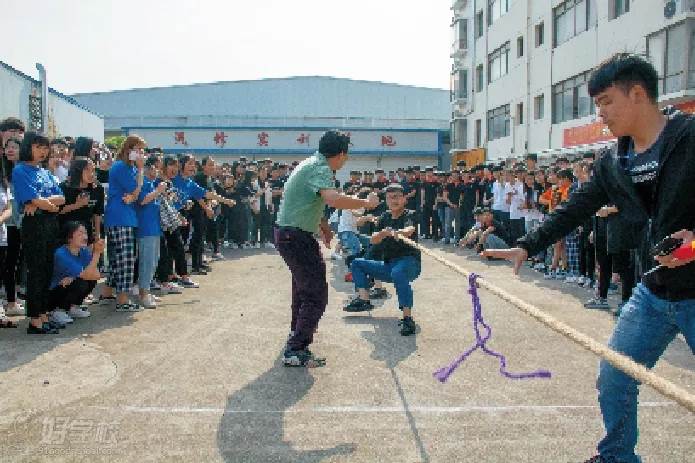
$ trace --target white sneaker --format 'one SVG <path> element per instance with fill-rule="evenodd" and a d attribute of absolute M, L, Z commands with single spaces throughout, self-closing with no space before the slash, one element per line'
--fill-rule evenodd
<path fill-rule="evenodd" d="M 566 282 L 564 283 L 577 283 L 577 277 L 570 275 L 571 276 L 567 276 L 564 281 Z"/>
<path fill-rule="evenodd" d="M 152 296 L 152 295 L 148 294 L 148 295 L 141 299 L 141 305 L 146 309 L 156 309 L 157 305 Z"/>
<path fill-rule="evenodd" d="M 132 295 L 136 296 L 139 295 L 139 287 L 138 285 L 134 285 L 131 291 Z"/>
<path fill-rule="evenodd" d="M 550 271 L 544 275 L 544 279 L 548 280 L 552 280 L 556 278 L 556 275 L 554 271 Z"/>
<path fill-rule="evenodd" d="M 342 258 L 343 257 L 335 252 L 332 252 L 331 255 L 331 259 L 334 260 L 341 260 Z"/>
<path fill-rule="evenodd" d="M 88 310 L 87 310 L 81 307 L 76 306 L 72 306 L 68 314 L 71 318 L 75 319 L 78 318 L 86 318 L 92 315 L 91 314 Z"/>
<path fill-rule="evenodd" d="M 239 246 L 235 243 L 231 243 L 230 246 L 231 249 L 235 250 L 239 249 Z"/>
<path fill-rule="evenodd" d="M 273 243 L 268 242 L 268 243 L 265 244 L 265 248 L 268 249 L 275 249 L 275 247 Z"/>
<path fill-rule="evenodd" d="M 7 316 L 23 316 L 26 314 L 25 307 L 21 304 L 18 302 L 13 306 L 6 306 L 5 308 L 5 312 Z"/>
<path fill-rule="evenodd" d="M 167 294 L 182 294 L 183 292 L 181 288 L 182 287 L 180 287 L 174 283 L 166 283 L 162 284 L 162 293 Z"/>
<path fill-rule="evenodd" d="M 223 247 L 228 248 L 230 247 L 230 243 L 228 241 L 224 241 L 223 243 Z"/>
<path fill-rule="evenodd" d="M 49 320 L 56 322 L 60 324 L 69 324 L 74 322 L 73 318 L 67 315 L 67 313 L 61 310 L 54 310 L 51 314 L 49 318 Z"/>
<path fill-rule="evenodd" d="M 213 261 L 217 261 L 224 260 L 224 256 L 220 253 L 217 253 L 213 255 L 212 258 Z"/>
<path fill-rule="evenodd" d="M 256 249 L 260 249 L 261 247 L 260 243 L 256 243 L 252 246 Z"/>

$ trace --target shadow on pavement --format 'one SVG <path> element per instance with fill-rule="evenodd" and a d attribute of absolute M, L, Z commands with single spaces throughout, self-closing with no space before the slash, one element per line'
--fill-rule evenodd
<path fill-rule="evenodd" d="M 217 437 L 218 449 L 225 462 L 231 463 L 262 462 L 312 463 L 334 456 L 352 454 L 355 445 L 346 444 L 327 449 L 313 450 L 296 450 L 290 442 L 285 440 L 284 431 L 285 412 L 307 395 L 315 380 L 307 368 L 287 368 L 283 366 L 279 357 L 272 368 L 229 397 L 218 430 Z"/>
<path fill-rule="evenodd" d="M 429 457 L 419 433 L 415 419 L 411 411 L 405 394 L 395 369 L 397 365 L 414 353 L 417 349 L 416 336 L 403 336 L 399 335 L 398 318 L 377 318 L 369 316 L 352 316 L 343 318 L 347 325 L 370 325 L 375 329 L 371 331 L 362 331 L 361 336 L 373 345 L 374 349 L 371 355 L 372 360 L 384 362 L 389 369 L 406 416 L 422 462 L 430 462 Z"/>

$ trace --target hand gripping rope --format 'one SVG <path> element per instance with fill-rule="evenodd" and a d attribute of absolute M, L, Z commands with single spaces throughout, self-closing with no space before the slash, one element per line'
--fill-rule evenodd
<path fill-rule="evenodd" d="M 486 344 L 492 335 L 491 327 L 485 323 L 482 313 L 482 308 L 477 291 L 477 280 L 479 276 L 477 274 L 471 273 L 468 278 L 469 282 L 469 292 L 472 298 L 473 312 L 473 321 L 476 338 L 475 344 L 468 349 L 457 359 L 448 366 L 440 369 L 432 375 L 441 382 L 446 382 L 449 377 L 460 364 L 477 349 L 481 349 L 485 354 L 498 358 L 500 365 L 500 374 L 510 379 L 551 378 L 551 373 L 546 370 L 538 370 L 534 372 L 524 373 L 512 373 L 507 371 L 505 356 L 488 348 Z M 485 330 L 485 334 L 481 336 L 481 327 Z"/>
<path fill-rule="evenodd" d="M 580 332 L 544 312 L 535 306 L 524 301 L 483 279 L 476 279 L 476 284 L 486 289 L 500 298 L 508 302 L 547 327 L 560 334 L 593 353 L 638 381 L 648 385 L 664 396 L 675 401 L 691 412 L 695 414 L 695 396 L 682 388 L 649 370 L 644 366 L 635 362 L 630 358 L 613 350 L 607 346 Z M 465 277 L 470 279 L 471 273 L 408 238 L 398 236 L 399 239 Z M 500 362 L 501 366 L 505 367 L 504 363 Z M 475 348 L 479 347 L 477 342 Z"/>

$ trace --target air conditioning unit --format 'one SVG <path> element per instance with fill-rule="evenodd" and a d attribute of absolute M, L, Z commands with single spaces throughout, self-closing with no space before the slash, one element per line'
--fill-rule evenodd
<path fill-rule="evenodd" d="M 695 0 L 667 0 L 664 5 L 664 16 L 666 19 L 670 19 L 679 14 L 684 13 L 691 12 L 695 11 Z"/>

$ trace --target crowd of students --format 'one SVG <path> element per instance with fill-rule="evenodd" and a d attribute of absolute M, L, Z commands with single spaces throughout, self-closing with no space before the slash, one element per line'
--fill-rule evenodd
<path fill-rule="evenodd" d="M 539 166 L 536 154 L 528 154 L 523 162 L 504 162 L 475 166 L 469 169 L 462 162 L 452 171 L 440 171 L 432 167 L 409 166 L 389 173 L 379 169 L 374 172 L 350 171 L 350 178 L 342 187 L 345 192 L 365 198 L 370 192 L 377 192 L 383 198 L 388 185 L 399 184 L 405 195 L 408 209 L 416 212 L 419 238 L 446 246 L 459 246 L 477 250 L 509 248 L 519 238 L 542 223 L 548 214 L 568 201 L 572 194 L 590 178 L 594 161 L 603 152 L 586 152 L 577 159 L 557 158 L 548 166 Z M 637 281 L 640 270 L 636 264 L 635 249 L 646 223 L 618 212 L 614 206 L 608 204 L 589 221 L 543 252 L 529 259 L 529 265 L 549 279 L 561 280 L 568 284 L 581 286 L 595 292 L 585 303 L 586 308 L 607 310 L 611 308 L 607 301 L 608 292 L 616 290 L 621 282 L 623 303 L 628 299 Z M 386 207 L 384 201 L 373 211 L 355 210 L 332 211 L 331 219 L 340 240 L 332 256 L 335 260 L 344 257 L 349 260 L 366 252 L 367 245 L 361 237 L 371 236 L 375 229 L 375 223 Z M 616 315 L 620 312 L 621 303 L 616 309 Z"/>
<path fill-rule="evenodd" d="M 275 221 L 287 176 L 294 166 L 265 160 L 258 163 L 242 158 L 233 163 L 218 164 L 210 156 L 198 162 L 192 155 L 170 156 L 155 148 L 147 148 L 146 141 L 137 135 L 129 135 L 113 155 L 108 148 L 87 137 L 49 139 L 41 134 L 25 130 L 23 122 L 15 117 L 0 121 L 0 143 L 2 150 L 0 193 L 0 270 L 5 298 L 0 309 L 0 328 L 15 328 L 18 324 L 10 316 L 28 316 L 28 334 L 54 334 L 79 318 L 90 317 L 89 304 L 112 304 L 118 312 L 133 312 L 156 307 L 162 295 L 181 293 L 183 289 L 199 287 L 192 277 L 212 271 L 211 261 L 223 259 L 221 248 L 273 248 L 272 225 Z M 96 284 L 102 277 L 106 280 L 98 295 L 93 294 Z"/>
<path fill-rule="evenodd" d="M 161 295 L 199 286 L 191 277 L 212 271 L 209 261 L 222 259 L 221 246 L 237 249 L 274 248 L 273 230 L 287 178 L 295 166 L 269 160 L 251 161 L 243 157 L 232 163 L 217 164 L 210 156 L 198 162 L 192 155 L 168 156 L 159 149 L 147 149 L 146 141 L 135 135 L 128 136 L 115 154 L 87 137 L 52 139 L 25 130 L 22 121 L 12 117 L 0 122 L 3 152 L 0 197 L 0 260 L 5 299 L 0 317 L 0 326 L 13 328 L 17 324 L 6 316 L 29 316 L 28 333 L 53 333 L 79 318 L 89 317 L 89 303 L 115 304 L 116 311 L 135 311 L 156 307 Z M 331 217 L 339 238 L 333 257 L 359 258 L 369 245 L 364 239 L 376 230 L 378 218 L 387 210 L 386 192 L 389 185 L 401 185 L 407 209 L 415 212 L 419 239 L 446 245 L 483 249 L 508 247 L 528 231 L 543 222 L 545 215 L 569 199 L 573 192 L 589 178 L 595 153 L 587 153 L 580 160 L 556 159 L 551 166 L 540 167 L 532 153 L 523 162 L 480 165 L 469 168 L 462 164 L 447 173 L 431 167 L 410 166 L 394 171 L 350 172 L 350 179 L 340 186 L 345 193 L 364 198 L 374 191 L 382 199 L 375 210 L 334 211 Z M 585 303 L 588 308 L 608 309 L 607 293 L 620 280 L 624 302 L 629 296 L 638 276 L 634 255 L 636 224 L 608 204 L 593 219 L 535 257 L 529 263 L 549 279 L 559 279 L 594 290 L 596 295 Z M 96 281 L 105 275 L 106 283 L 98 296 L 92 295 Z M 379 297 L 384 293 L 379 285 L 370 294 Z M 209 258 L 205 257 L 206 245 L 211 249 Z"/>

